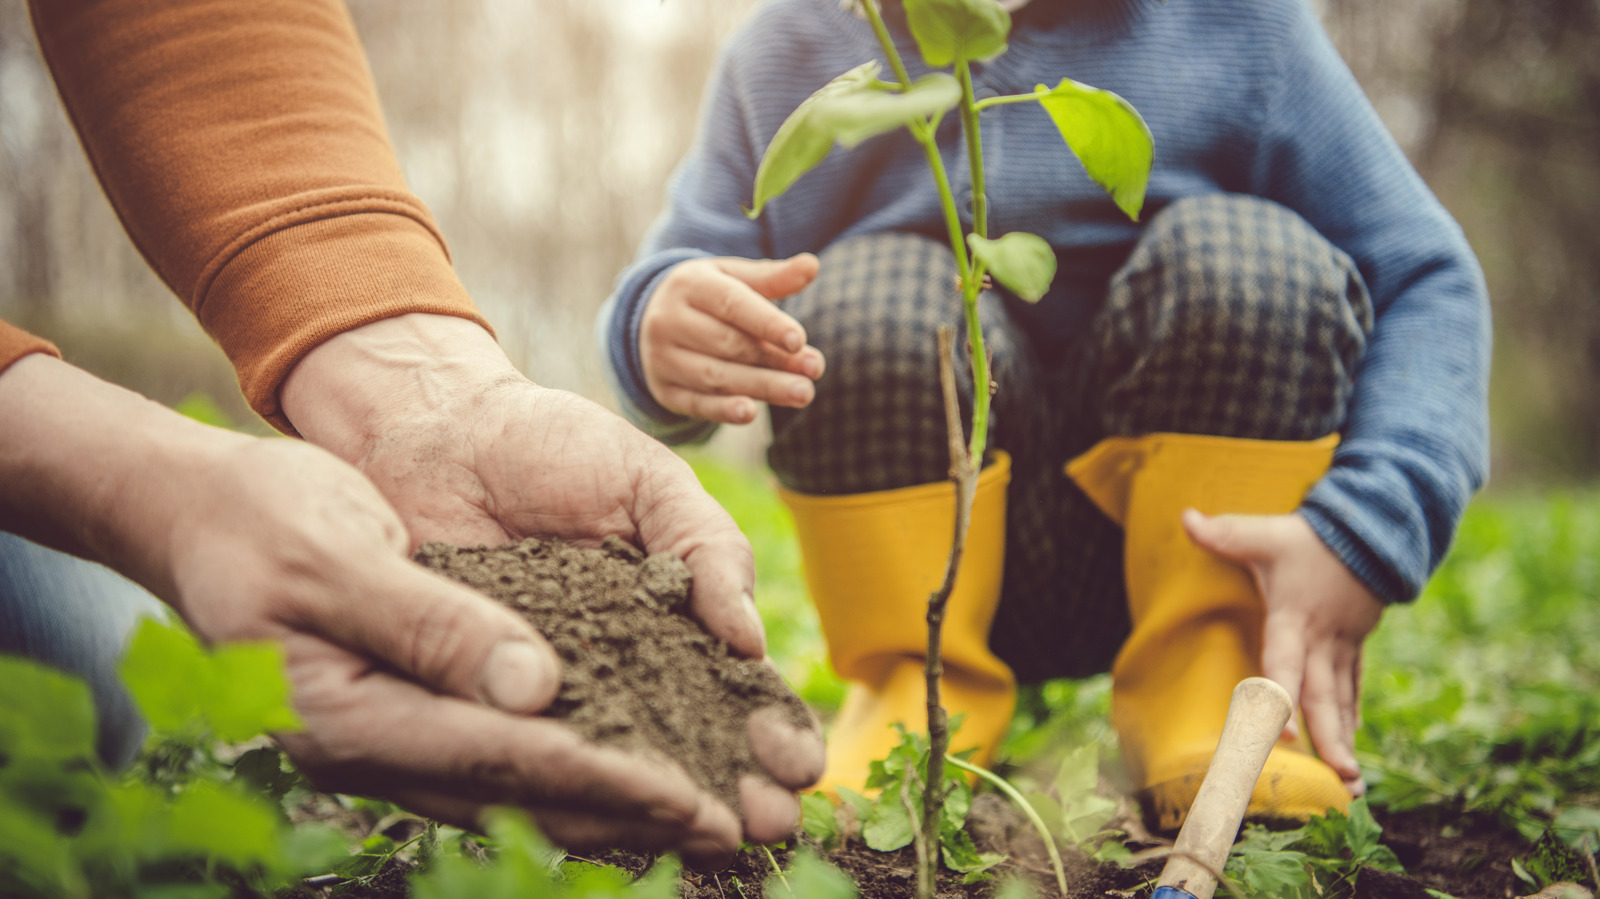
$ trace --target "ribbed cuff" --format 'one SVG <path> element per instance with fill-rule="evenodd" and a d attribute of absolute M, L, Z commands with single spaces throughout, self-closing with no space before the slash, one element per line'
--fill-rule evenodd
<path fill-rule="evenodd" d="M 1321 540 L 1359 581 L 1375 596 L 1386 604 L 1411 602 L 1421 593 L 1423 579 L 1409 579 L 1403 575 L 1395 560 L 1386 558 L 1374 548 L 1373 544 L 1360 536 L 1347 517 L 1341 516 L 1318 501 L 1315 491 L 1298 510 Z"/>
<path fill-rule="evenodd" d="M 277 391 L 288 374 L 306 353 L 333 336 L 378 320 L 409 313 L 443 314 L 466 318 L 490 329 L 450 266 L 443 247 L 431 231 L 410 217 L 385 213 L 357 213 L 308 222 L 267 235 L 236 254 L 215 278 L 197 312 L 202 324 L 225 351 L 238 372 L 242 392 L 253 409 L 281 432 L 295 433 L 279 406 Z"/>

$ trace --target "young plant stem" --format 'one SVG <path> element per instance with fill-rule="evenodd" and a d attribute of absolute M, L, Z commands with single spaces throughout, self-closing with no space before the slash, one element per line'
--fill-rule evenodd
<path fill-rule="evenodd" d="M 764 844 L 759 844 L 768 861 L 772 866 L 774 873 L 790 895 L 794 895 L 794 890 L 775 858 L 769 847 Z"/>
<path fill-rule="evenodd" d="M 939 828 L 946 795 L 943 774 L 949 744 L 948 719 L 939 697 L 942 671 L 942 625 L 964 552 L 978 477 L 985 453 L 991 390 L 991 378 L 978 308 L 983 273 L 968 252 L 965 234 L 936 136 L 938 117 L 912 124 L 909 130 L 922 146 L 936 184 L 958 274 L 968 339 L 966 344 L 974 378 L 971 444 L 965 447 L 952 359 L 952 339 L 949 326 L 939 328 L 940 378 L 944 401 L 951 462 L 950 472 L 956 486 L 956 511 L 952 544 L 943 583 L 927 602 L 928 637 L 925 668 L 929 745 L 930 749 L 924 784 L 919 858 L 918 897 L 932 899 L 941 852 Z M 967 61 L 957 60 L 957 77 L 962 90 L 961 109 L 974 195 L 974 224 L 979 236 L 986 236 L 987 220 L 978 114 Z M 910 76 L 873 0 L 859 0 L 880 45 L 903 90 L 911 86 Z"/>
<path fill-rule="evenodd" d="M 1005 779 L 986 769 L 969 763 L 961 759 L 952 757 L 949 761 L 960 769 L 973 774 L 989 782 L 1016 804 L 1029 820 L 1043 841 L 1062 895 L 1066 895 L 1068 891 L 1063 863 L 1054 839 L 1045 823 L 1039 814 L 1020 792 Z"/>

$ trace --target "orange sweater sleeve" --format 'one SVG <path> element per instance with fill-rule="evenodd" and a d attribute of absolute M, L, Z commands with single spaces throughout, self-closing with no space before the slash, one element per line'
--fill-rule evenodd
<path fill-rule="evenodd" d="M 57 357 L 61 355 L 54 345 L 0 319 L 0 373 L 4 372 L 12 363 L 27 355 L 34 353 L 43 353 Z"/>
<path fill-rule="evenodd" d="M 370 73 L 348 11 L 335 0 L 30 0 L 35 30 L 69 116 L 109 199 L 140 252 L 230 357 L 251 407 L 281 429 L 292 431 L 276 400 L 280 383 L 304 354 L 331 336 L 379 319 L 414 311 L 462 316 L 486 325 L 451 268 L 443 240 L 427 208 L 407 188 L 387 135 Z"/>

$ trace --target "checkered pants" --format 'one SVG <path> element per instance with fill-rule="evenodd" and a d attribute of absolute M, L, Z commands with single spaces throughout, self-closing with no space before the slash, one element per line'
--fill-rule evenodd
<path fill-rule="evenodd" d="M 998 389 L 991 411 L 991 444 L 1012 455 L 1004 588 L 989 642 L 1023 682 L 1106 671 L 1130 629 L 1122 573 L 1122 532 L 1063 473 L 1063 464 L 1107 436 L 1175 432 L 1273 440 L 1310 440 L 1340 429 L 1373 316 L 1370 300 L 1353 262 L 1294 213 L 1257 197 L 1214 195 L 1181 199 L 1153 217 L 1125 265 L 1113 276 L 1103 307 L 1059 359 L 1042 359 L 993 293 L 979 301 Z M 834 494 L 877 491 L 945 479 L 949 466 L 937 366 L 936 328 L 942 323 L 964 328 L 952 258 L 944 244 L 913 234 L 879 234 L 834 244 L 822 254 L 821 274 L 811 287 L 783 304 L 829 361 L 812 405 L 802 410 L 774 408 L 769 463 L 783 485 L 800 492 Z M 965 353 L 958 353 L 959 382 L 971 384 Z M 963 416 L 970 420 L 970 387 L 963 387 Z"/>

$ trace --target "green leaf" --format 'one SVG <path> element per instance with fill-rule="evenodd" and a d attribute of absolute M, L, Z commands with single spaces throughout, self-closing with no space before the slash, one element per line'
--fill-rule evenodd
<path fill-rule="evenodd" d="M 484 815 L 485 828 L 500 851 L 493 864 L 485 866 L 463 856 L 442 855 L 422 874 L 411 878 L 409 885 L 413 899 L 518 899 L 522 897 L 561 895 L 551 868 L 553 850 L 524 814 L 506 809 L 493 809 Z"/>
<path fill-rule="evenodd" d="M 769 201 L 783 194 L 801 176 L 823 161 L 836 143 L 850 148 L 868 139 L 940 113 L 955 106 L 960 101 L 960 88 L 954 78 L 940 72 L 923 77 L 903 93 L 880 81 L 881 64 L 870 61 L 841 74 L 801 103 L 774 134 L 757 170 L 752 204 L 745 214 L 755 219 Z"/>
<path fill-rule="evenodd" d="M 1053 250 L 1043 238 L 1024 232 L 1011 232 L 997 239 L 987 239 L 971 233 L 967 237 L 973 254 L 996 279 L 1023 300 L 1032 303 L 1038 302 L 1048 291 L 1056 270 L 1057 261 Z"/>
<path fill-rule="evenodd" d="M 1012 877 L 1005 880 L 994 894 L 994 899 L 1038 899 L 1038 891 L 1025 879 L 1018 877 Z"/>
<path fill-rule="evenodd" d="M 136 630 L 120 666 L 122 678 L 155 732 L 184 734 L 208 726 L 215 738 L 236 743 L 267 731 L 298 730 L 301 725 L 290 704 L 291 690 L 284 671 L 283 647 L 273 643 L 245 643 L 225 645 L 208 654 L 192 634 L 181 626 L 145 618 Z"/>
<path fill-rule="evenodd" d="M 1117 94 L 1064 78 L 1055 88 L 1036 85 L 1035 95 L 1090 178 L 1111 194 L 1114 203 L 1136 222 L 1143 204 L 1153 159 L 1153 142 L 1148 126 L 1134 107 Z"/>
<path fill-rule="evenodd" d="M 271 866 L 278 860 L 279 835 L 277 814 L 257 798 L 242 796 L 216 784 L 200 780 L 175 798 L 170 808 L 169 827 L 173 845 L 226 861 L 244 869 L 257 864 Z"/>
<path fill-rule="evenodd" d="M 941 68 L 952 66 L 959 60 L 978 61 L 989 59 L 1005 52 L 1011 24 L 1010 14 L 995 0 L 905 0 L 905 10 L 909 27 L 923 57 L 930 67 Z"/>
<path fill-rule="evenodd" d="M 873 805 L 873 800 L 848 788 L 840 786 L 836 788 L 841 800 L 850 805 L 854 810 L 857 822 L 865 822 L 870 815 Z"/>
<path fill-rule="evenodd" d="M 787 874 L 787 885 L 775 873 L 766 879 L 763 889 L 763 895 L 772 899 L 791 896 L 801 899 L 857 899 L 860 894 L 856 886 L 846 874 L 815 855 L 812 851 L 802 846 L 793 854 Z"/>
<path fill-rule="evenodd" d="M 25 756 L 57 760 L 92 757 L 94 753 L 95 719 L 93 700 L 89 689 L 83 681 L 51 668 L 23 658 L 0 656 L 0 754 L 12 758 Z"/>
<path fill-rule="evenodd" d="M 943 860 L 946 866 L 955 871 L 969 875 L 984 872 L 1005 860 L 1007 856 L 996 853 L 979 853 L 969 833 L 961 828 L 942 832 L 940 841 Z"/>
<path fill-rule="evenodd" d="M 941 824 L 942 828 L 959 830 L 964 824 L 972 803 L 972 790 L 963 771 L 952 767 L 947 769 L 946 774 L 949 791 L 942 809 L 942 820 Z"/>
<path fill-rule="evenodd" d="M 834 805 L 821 791 L 801 795 L 801 823 L 803 831 L 814 839 L 827 851 L 836 846 L 840 835 Z"/>
<path fill-rule="evenodd" d="M 680 896 L 679 883 L 681 872 L 681 864 L 675 856 L 667 855 L 657 860 L 647 872 L 636 881 L 630 895 L 634 899 L 676 899 Z"/>
<path fill-rule="evenodd" d="M 898 791 L 891 795 L 886 791 L 871 811 L 862 828 L 862 838 L 870 848 L 882 852 L 894 851 L 910 844 L 913 837 L 913 825 L 911 814 L 901 801 Z"/>
<path fill-rule="evenodd" d="M 200 645 L 186 629 L 146 618 L 137 626 L 119 668 L 122 679 L 154 732 L 183 732 L 195 726 L 207 703 L 205 694 L 211 681 L 211 668 Z"/>
<path fill-rule="evenodd" d="M 1352 801 L 1347 812 L 1348 822 L 1345 833 L 1345 841 L 1353 856 L 1360 858 L 1370 854 L 1378 846 L 1381 833 L 1381 827 L 1372 816 L 1365 797 Z"/>
<path fill-rule="evenodd" d="M 239 742 L 268 731 L 295 731 L 303 726 L 290 704 L 291 689 L 285 673 L 285 652 L 280 643 L 239 643 L 218 646 L 211 657 L 211 675 L 215 688 L 207 698 L 206 715 L 214 735 L 222 741 Z"/>
<path fill-rule="evenodd" d="M 238 425 L 225 410 L 224 411 L 209 394 L 202 392 L 193 392 L 184 397 L 173 409 L 180 414 L 204 424 L 226 429 L 236 429 Z"/>

